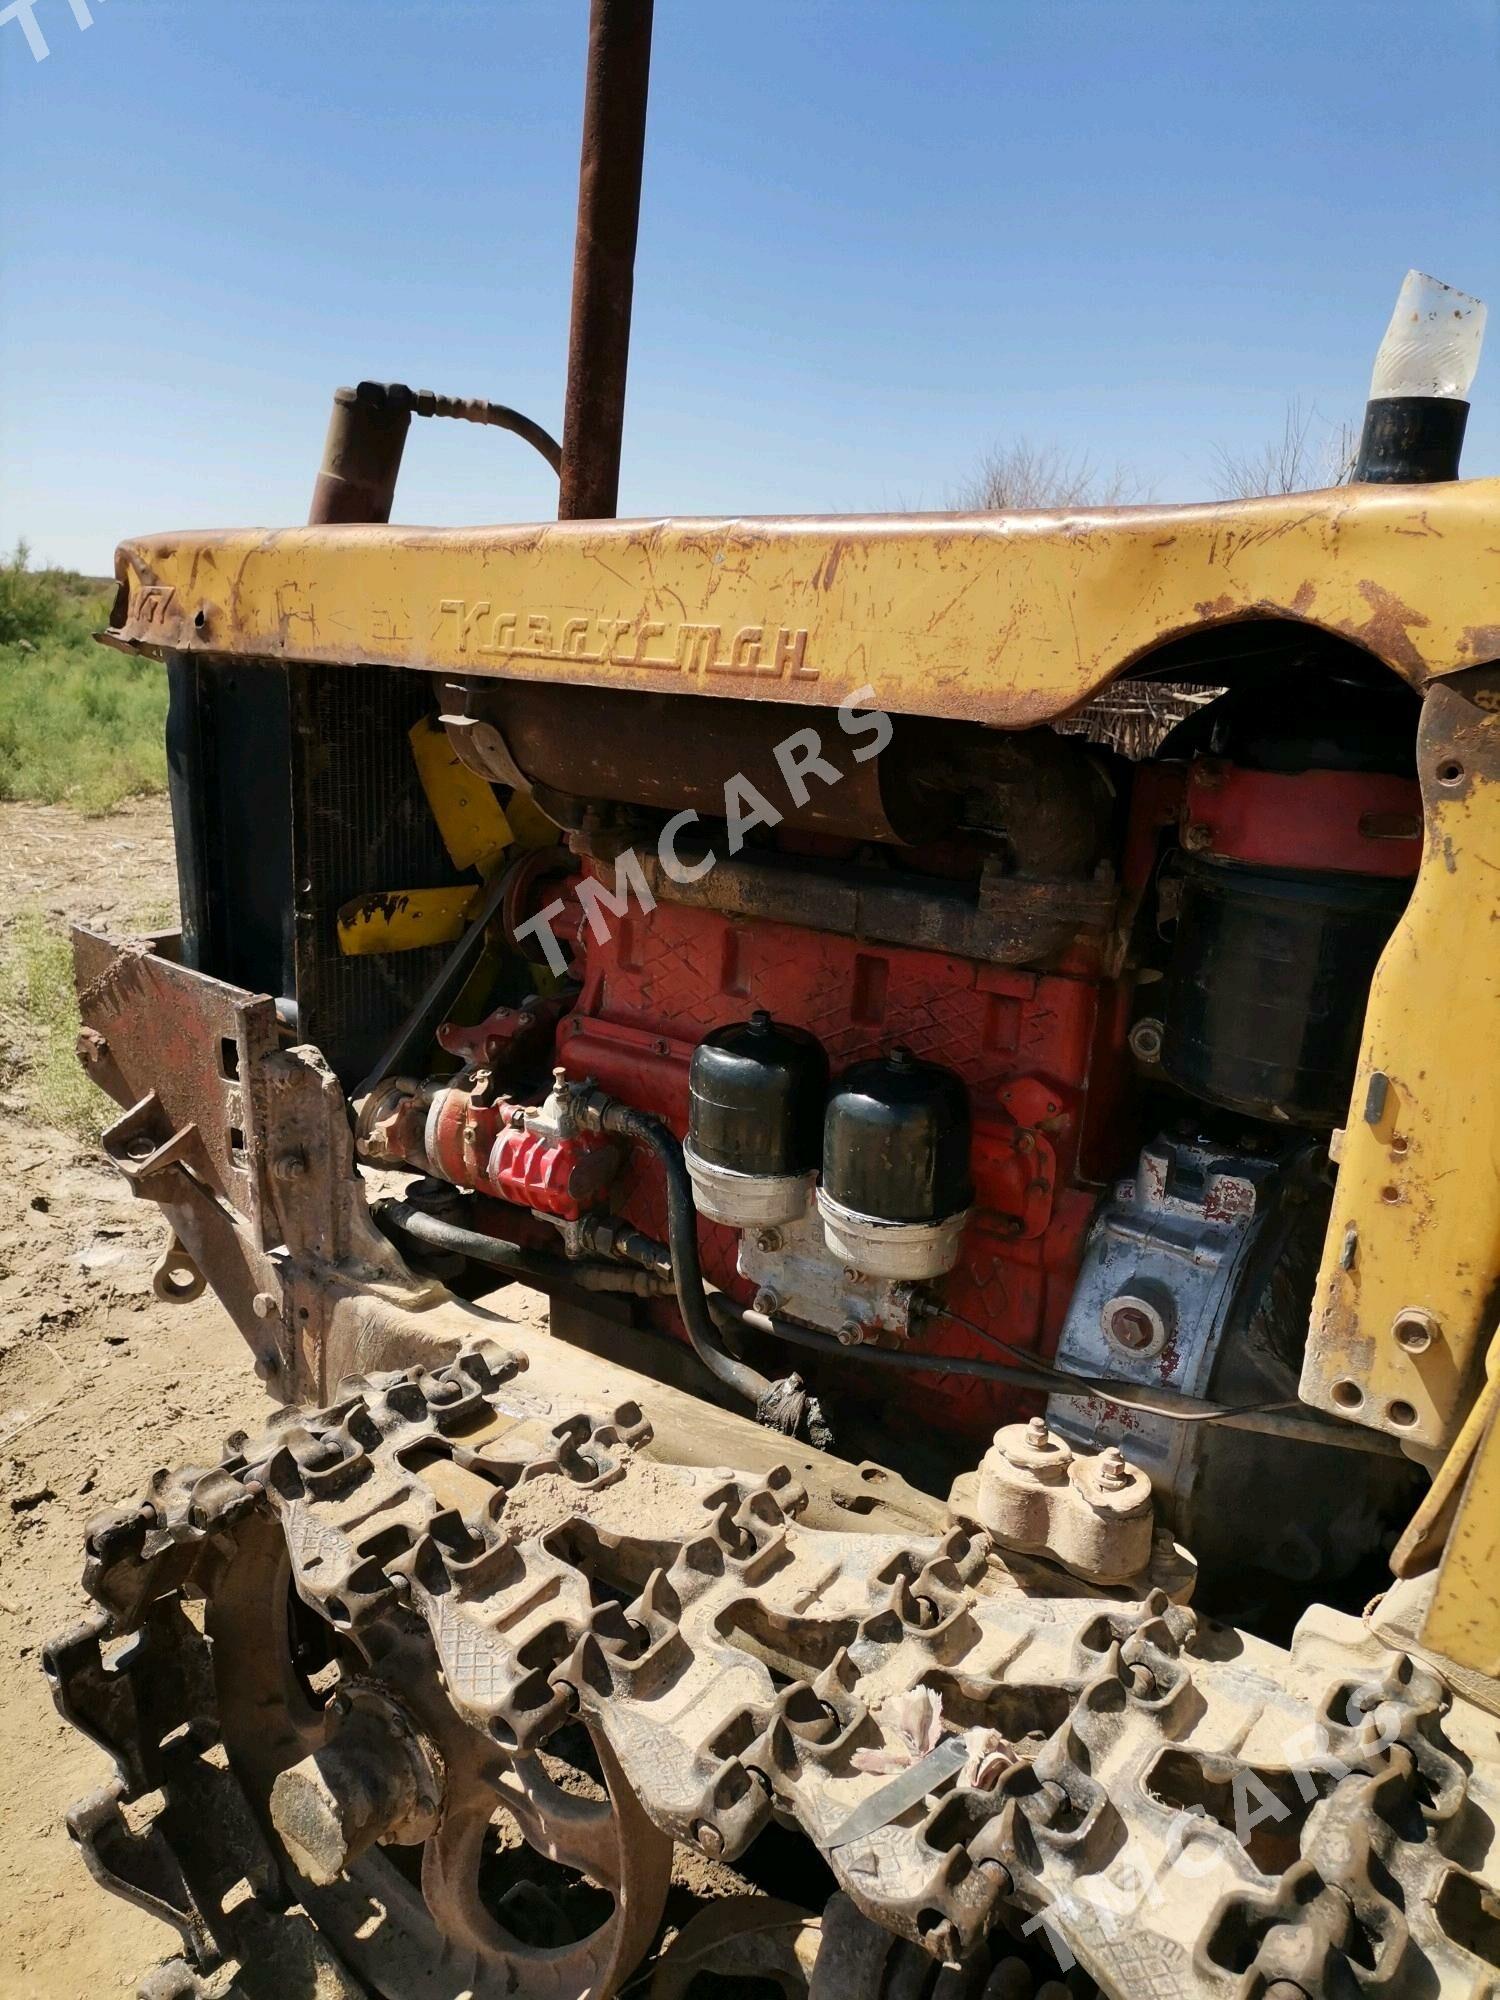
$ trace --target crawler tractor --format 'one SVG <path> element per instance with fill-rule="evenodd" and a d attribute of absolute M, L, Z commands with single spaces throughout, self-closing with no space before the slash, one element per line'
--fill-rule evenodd
<path fill-rule="evenodd" d="M 439 2000 L 506 1995 L 1110 1995 L 1112 2000 L 1471 2000 L 1500 1991 L 1500 1376 L 1491 1357 L 1500 1288 L 1500 483 L 1457 478 L 1482 307 L 1413 275 L 1380 353 L 1353 484 L 1214 506 L 831 519 L 614 519 L 646 94 L 650 5 L 596 0 L 592 22 L 564 441 L 504 407 L 369 383 L 338 392 L 308 526 L 127 540 L 107 643 L 163 662 L 182 927 L 151 939 L 75 930 L 82 1062 L 121 1108 L 103 1146 L 171 1232 L 155 1280 L 162 1307 L 214 1288 L 271 1400 L 263 1424 L 91 1524 L 86 1619 L 47 1651 L 57 1703 L 116 1766 L 69 1823 L 97 1879 L 175 1925 L 182 1945 L 143 1992 Z M 515 432 L 559 469 L 557 522 L 465 530 L 388 525 L 412 420 L 447 416 Z"/>

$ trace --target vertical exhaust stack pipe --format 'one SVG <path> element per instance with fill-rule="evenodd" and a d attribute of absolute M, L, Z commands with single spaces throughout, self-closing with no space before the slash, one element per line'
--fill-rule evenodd
<path fill-rule="evenodd" d="M 1479 360 L 1486 316 L 1484 303 L 1414 269 L 1407 274 L 1376 359 L 1353 478 L 1358 483 L 1429 483 L 1457 480 L 1469 406 L 1468 395 Z"/>
<path fill-rule="evenodd" d="M 411 418 L 409 408 L 388 402 L 379 384 L 362 383 L 356 388 L 337 389 L 308 519 L 309 525 L 388 522 Z"/>
<path fill-rule="evenodd" d="M 585 98 L 562 456 L 559 519 L 608 518 L 616 514 L 648 93 L 653 0 L 592 0 Z"/>

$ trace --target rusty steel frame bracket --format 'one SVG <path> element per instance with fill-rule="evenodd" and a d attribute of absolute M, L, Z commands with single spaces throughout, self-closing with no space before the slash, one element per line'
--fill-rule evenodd
<path fill-rule="evenodd" d="M 128 1111 L 106 1134 L 106 1151 L 139 1192 L 168 1166 L 181 1167 L 247 1219 L 260 1249 L 268 1248 L 277 1235 L 261 1135 L 262 1119 L 251 1084 L 263 1059 L 280 1047 L 274 1002 L 184 967 L 142 941 L 120 939 L 77 925 L 71 932 L 82 1029 L 81 1052 L 92 1079 Z"/>
<path fill-rule="evenodd" d="M 1495 1023 L 1500 1017 L 1500 925 L 1495 919 L 1500 871 L 1500 668 L 1490 665 L 1427 691 L 1416 745 L 1425 816 L 1424 851 L 1410 902 L 1386 947 L 1374 976 L 1300 1385 L 1303 1401 L 1435 1453 L 1451 1445 L 1473 1400 L 1494 1321 L 1500 1266 L 1500 1066 L 1494 1059 Z"/>
<path fill-rule="evenodd" d="M 126 1110 L 104 1135 L 105 1150 L 136 1194 L 156 1200 L 174 1235 L 167 1254 L 174 1267 L 193 1266 L 212 1286 L 255 1355 L 257 1371 L 280 1399 L 321 1392 L 328 1320 L 341 1293 L 351 1287 L 418 1310 L 443 1294 L 411 1273 L 369 1216 L 355 1163 L 346 1097 L 316 1049 L 283 1046 L 273 1003 L 182 965 L 143 941 L 121 940 L 78 926 L 73 934 L 82 1028 L 79 1045 L 90 1076 Z"/>

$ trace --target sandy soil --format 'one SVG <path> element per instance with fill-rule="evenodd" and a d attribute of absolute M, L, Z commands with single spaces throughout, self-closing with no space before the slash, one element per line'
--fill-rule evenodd
<path fill-rule="evenodd" d="M 133 1199 L 99 1153 L 39 1121 L 23 1076 L 0 1084 L 0 1686 L 0 2000 L 109 2000 L 134 1993 L 140 1976 L 176 1951 L 175 1933 L 94 1885 L 65 1832 L 63 1814 L 110 1776 L 106 1758 L 56 1716 L 40 1665 L 41 1646 L 87 1611 L 80 1581 L 84 1527 L 98 1509 L 132 1498 L 158 1466 L 214 1459 L 229 1431 L 252 1424 L 267 1407 L 238 1335 L 210 1292 L 190 1305 L 161 1306 L 150 1292 L 150 1272 L 165 1237 L 155 1206 Z M 169 814 L 162 800 L 91 821 L 63 809 L 0 805 L 0 943 L 19 910 L 41 907 L 52 920 L 101 915 L 118 931 L 164 926 L 176 901 Z M 679 1848 L 674 1879 L 695 1896 L 744 1893 L 750 1886 L 735 1871 Z"/>
<path fill-rule="evenodd" d="M 134 1200 L 99 1155 L 32 1119 L 23 1083 L 0 1100 L 0 1671 L 6 1696 L 0 1712 L 0 1994 L 16 2000 L 114 2000 L 172 1948 L 171 1932 L 93 1885 L 64 1831 L 63 1810 L 108 1777 L 107 1760 L 57 1718 L 38 1661 L 43 1640 L 82 1616 L 82 1531 L 99 1507 L 131 1496 L 155 1467 L 216 1454 L 224 1436 L 264 1407 L 238 1337 L 211 1294 L 188 1306 L 163 1307 L 150 1294 L 150 1272 L 164 1234 L 154 1206 Z M 123 925 L 143 911 L 153 923 L 176 902 L 166 802 L 152 800 L 95 821 L 61 809 L 0 805 L 0 929 L 23 907 L 40 907 L 54 917 L 102 914 Z"/>

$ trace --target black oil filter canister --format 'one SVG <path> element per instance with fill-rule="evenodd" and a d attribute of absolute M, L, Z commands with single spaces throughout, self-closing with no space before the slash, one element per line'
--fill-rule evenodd
<path fill-rule="evenodd" d="M 822 1113 L 830 1069 L 823 1046 L 806 1030 L 778 1024 L 762 1009 L 746 1022 L 731 1024 L 711 1032 L 693 1051 L 689 1074 L 689 1148 L 699 1162 L 737 1174 L 776 1178 L 804 1174 L 817 1167 L 820 1155 Z"/>
<path fill-rule="evenodd" d="M 915 1059 L 907 1048 L 897 1047 L 887 1056 L 855 1064 L 838 1079 L 828 1100 L 823 1133 L 823 1191 L 846 1211 L 885 1223 L 922 1224 L 937 1222 L 968 1208 L 972 1201 L 969 1099 L 963 1080 L 951 1070 Z"/>

